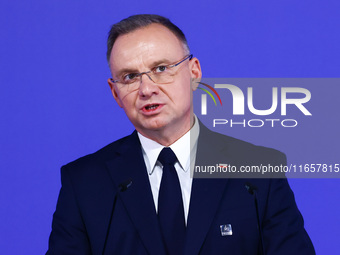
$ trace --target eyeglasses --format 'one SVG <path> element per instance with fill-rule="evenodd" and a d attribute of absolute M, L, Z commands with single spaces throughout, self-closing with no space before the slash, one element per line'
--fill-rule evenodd
<path fill-rule="evenodd" d="M 193 56 L 193 54 L 191 54 L 178 61 L 174 64 L 166 65 L 160 65 L 153 68 L 150 71 L 138 73 L 130 73 L 122 75 L 122 77 L 118 80 L 114 80 L 111 78 L 111 82 L 120 84 L 125 85 L 135 84 L 139 85 L 142 77 L 145 73 L 147 75 L 149 79 L 155 83 L 161 84 L 165 84 L 170 83 L 174 81 L 174 76 L 176 75 L 177 71 L 175 68 L 188 59 L 191 60 Z"/>

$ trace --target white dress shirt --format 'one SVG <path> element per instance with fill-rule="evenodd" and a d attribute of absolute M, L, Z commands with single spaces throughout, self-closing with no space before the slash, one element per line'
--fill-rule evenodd
<path fill-rule="evenodd" d="M 175 168 L 177 172 L 181 188 L 184 209 L 185 221 L 187 224 L 192 183 L 192 179 L 190 175 L 190 167 L 193 168 L 195 162 L 197 147 L 197 143 L 199 132 L 199 126 L 197 117 L 195 115 L 195 122 L 192 128 L 184 135 L 169 147 L 173 150 L 178 160 L 175 164 Z M 142 146 L 143 155 L 147 170 L 153 196 L 156 212 L 158 211 L 158 198 L 162 174 L 162 165 L 157 159 L 161 150 L 166 147 L 138 133 L 139 138 Z"/>

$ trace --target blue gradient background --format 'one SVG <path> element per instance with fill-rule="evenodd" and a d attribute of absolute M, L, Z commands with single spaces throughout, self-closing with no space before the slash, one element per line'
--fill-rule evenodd
<path fill-rule="evenodd" d="M 135 1 L 67 1 L 63 0 L 37 1 L 12 0 L 0 2 L 0 82 L 1 86 L 0 101 L 0 181 L 0 240 L 1 254 L 42 254 L 46 251 L 52 218 L 60 186 L 59 168 L 63 164 L 94 151 L 115 140 L 132 132 L 133 128 L 122 111 L 113 100 L 106 81 L 110 74 L 105 60 L 106 38 L 110 25 L 132 14 L 145 13 L 157 13 L 168 17 L 184 31 L 187 36 L 192 52 L 201 60 L 204 77 L 339 77 L 340 71 L 339 1 L 236 1 L 193 1 Z M 304 216 L 306 227 L 313 241 L 318 254 L 335 254 L 340 248 L 338 233 L 340 226 L 338 217 L 339 205 L 338 179 L 295 179 L 290 181 L 299 207 Z M 339 119 L 339 104 L 326 99 L 331 105 L 320 105 L 330 113 L 313 117 L 315 122 L 325 121 L 324 125 L 303 127 L 310 131 L 303 137 L 291 132 L 291 140 L 309 144 L 312 139 L 318 155 L 334 154 L 334 147 L 317 146 L 325 140 L 340 140 L 335 128 L 327 130 L 328 120 Z M 251 138 L 251 142 L 274 147 L 259 136 Z M 278 145 L 287 143 L 275 130 L 267 135 L 276 137 Z M 246 132 L 237 137 L 249 140 Z M 296 153 L 304 153 L 297 145 Z M 312 162 L 314 156 L 307 154 Z M 337 86 L 334 96 L 340 91 Z"/>

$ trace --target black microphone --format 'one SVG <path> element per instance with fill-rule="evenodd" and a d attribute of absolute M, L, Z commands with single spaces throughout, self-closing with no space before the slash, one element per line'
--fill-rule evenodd
<path fill-rule="evenodd" d="M 118 190 L 115 195 L 113 204 L 111 213 L 108 227 L 107 231 L 103 248 L 102 255 L 106 254 L 105 253 L 107 242 L 111 226 L 113 215 L 115 208 L 118 195 L 120 192 L 124 192 L 132 185 L 132 181 L 133 180 L 129 179 L 119 184 L 118 189 Z"/>
<path fill-rule="evenodd" d="M 256 211 L 257 221 L 259 234 L 260 240 L 260 249 L 261 255 L 265 255 L 264 243 L 263 240 L 262 227 L 260 223 L 260 219 L 258 206 L 257 191 L 257 187 L 248 182 L 246 184 L 245 182 L 245 187 L 249 193 L 250 194 L 254 196 L 255 205 Z"/>
<path fill-rule="evenodd" d="M 121 183 L 118 187 L 120 192 L 123 192 L 127 190 L 132 184 L 132 180 L 130 179 L 128 180 L 127 180 Z"/>

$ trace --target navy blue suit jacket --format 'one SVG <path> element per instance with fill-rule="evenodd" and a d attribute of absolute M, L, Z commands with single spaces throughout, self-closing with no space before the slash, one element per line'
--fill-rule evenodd
<path fill-rule="evenodd" d="M 117 141 L 92 154 L 79 159 L 61 168 L 62 185 L 53 219 L 52 227 L 47 254 L 64 255 L 101 254 L 107 239 L 105 254 L 166 255 L 162 239 L 140 143 L 136 132 Z M 247 179 L 208 179 L 194 178 L 192 188 L 187 228 L 185 255 L 252 254 L 259 254 L 259 238 L 254 200 L 253 196 L 248 193 L 244 185 Z M 313 246 L 304 228 L 302 217 L 296 205 L 293 194 L 285 178 L 279 179 L 252 179 L 251 183 L 258 187 L 259 212 L 266 254 L 271 255 L 315 254 Z M 254 165 L 262 163 L 269 163 L 274 165 L 285 164 L 285 155 L 275 150 L 257 146 L 226 136 L 215 133 L 200 125 L 196 165 L 208 164 L 202 160 L 208 158 L 209 164 L 224 163 L 235 165 Z M 222 236 L 220 226 L 231 224 L 233 235 Z M 119 186 L 131 179 L 133 183 L 123 192 Z M 206 155 L 214 155 L 213 160 Z"/>

